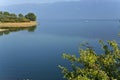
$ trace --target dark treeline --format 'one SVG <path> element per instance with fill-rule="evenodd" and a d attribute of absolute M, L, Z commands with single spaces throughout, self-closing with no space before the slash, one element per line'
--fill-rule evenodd
<path fill-rule="evenodd" d="M 25 22 L 36 21 L 36 15 L 33 13 L 29 13 L 25 15 L 21 14 L 21 13 L 17 15 L 13 13 L 5 12 L 0 11 L 0 22 Z"/>

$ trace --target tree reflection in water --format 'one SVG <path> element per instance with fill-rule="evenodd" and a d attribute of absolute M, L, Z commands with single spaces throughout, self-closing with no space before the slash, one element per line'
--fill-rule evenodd
<path fill-rule="evenodd" d="M 25 30 L 29 32 L 34 32 L 36 28 L 36 26 L 31 26 L 33 27 L 1 27 L 0 30 L 1 28 L 0 35 L 0 36 L 5 35 L 7 35 L 11 33 L 12 32 L 16 32 Z M 4 29 L 3 31 L 1 30 Z"/>

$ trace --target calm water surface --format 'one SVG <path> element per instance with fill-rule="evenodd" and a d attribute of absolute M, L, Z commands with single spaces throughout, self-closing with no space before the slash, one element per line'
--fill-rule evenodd
<path fill-rule="evenodd" d="M 100 53 L 99 44 L 97 43 L 99 39 L 106 40 L 112 40 L 114 39 L 119 40 L 118 34 L 120 30 L 120 22 L 118 21 L 99 21 L 92 20 L 88 21 L 82 20 L 38 20 L 39 24 L 36 28 L 35 31 L 23 30 L 16 32 L 10 32 L 8 35 L 4 34 L 0 37 L 0 80 L 22 80 L 26 79 L 39 80 L 63 80 L 61 72 L 57 66 L 60 64 L 65 66 L 69 65 L 67 61 L 62 59 L 61 57 L 62 53 L 64 53 L 77 54 L 80 43 L 85 42 L 89 42 L 92 46 L 96 47 L 95 50 L 99 53 Z"/>

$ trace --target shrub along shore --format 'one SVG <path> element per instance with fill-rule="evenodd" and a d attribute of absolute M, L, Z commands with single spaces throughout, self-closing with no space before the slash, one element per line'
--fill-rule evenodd
<path fill-rule="evenodd" d="M 33 13 L 29 13 L 25 15 L 21 14 L 21 13 L 17 15 L 13 13 L 5 12 L 0 11 L 0 27 L 27 27 L 36 26 L 37 24 L 36 19 L 36 15 Z"/>

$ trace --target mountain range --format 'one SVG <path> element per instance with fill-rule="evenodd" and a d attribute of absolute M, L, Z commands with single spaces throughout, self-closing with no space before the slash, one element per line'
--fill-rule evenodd
<path fill-rule="evenodd" d="M 61 2 L 52 3 L 36 4 L 33 3 L 29 4 L 21 4 L 17 5 L 1 6 L 0 9 L 2 11 L 7 11 L 15 13 L 21 13 L 25 14 L 29 12 L 35 12 L 33 13 L 37 14 L 38 18 L 43 19 L 119 19 L 120 17 L 120 2 L 114 1 L 94 1 L 96 0 L 92 1 L 86 0 L 84 1 L 77 1 Z"/>

